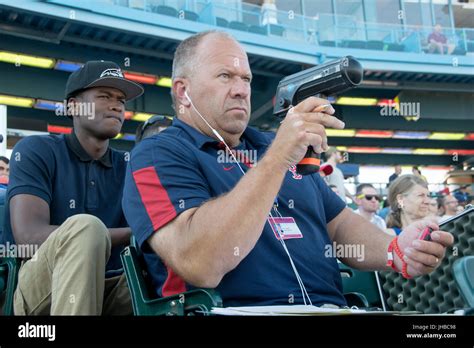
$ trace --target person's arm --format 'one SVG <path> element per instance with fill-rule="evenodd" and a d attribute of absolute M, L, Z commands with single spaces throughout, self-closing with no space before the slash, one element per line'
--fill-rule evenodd
<path fill-rule="evenodd" d="M 156 231 L 148 240 L 149 245 L 170 268 L 188 283 L 200 287 L 216 287 L 224 275 L 236 267 L 254 247 L 262 232 L 272 205 L 289 167 L 303 158 L 310 144 L 318 152 L 327 148 L 327 139 L 323 127 L 343 128 L 343 123 L 334 117 L 314 111 L 319 106 L 328 102 L 317 98 L 308 98 L 297 106 L 287 115 L 278 132 L 274 141 L 258 164 L 247 173 L 231 191 L 224 195 L 209 201 L 196 208 L 188 209 L 173 220 Z"/>
<path fill-rule="evenodd" d="M 46 240 L 53 231 L 60 226 L 50 224 L 50 209 L 48 203 L 41 198 L 28 194 L 18 194 L 11 198 L 10 203 L 10 216 L 13 235 L 17 244 L 31 244 L 39 246 Z M 131 232 L 130 228 L 126 227 L 124 228 L 114 228 L 108 229 L 111 236 L 112 246 L 126 244 L 128 244 Z"/>
<path fill-rule="evenodd" d="M 346 208 L 335 218 L 329 222 L 328 227 L 329 234 L 332 240 L 338 244 L 347 245 L 362 245 L 364 253 L 362 262 L 353 257 L 347 257 L 340 260 L 350 266 L 358 269 L 367 270 L 392 270 L 387 264 L 387 251 L 390 243 L 394 237 L 384 233 L 377 227 L 365 219 Z M 407 258 L 406 260 L 408 267 L 407 271 L 409 275 L 414 276 L 428 273 L 434 270 L 440 263 L 444 255 L 446 247 L 453 244 L 453 236 L 446 232 L 438 231 L 438 227 L 434 221 L 430 219 L 425 219 L 413 223 L 404 229 L 398 238 L 398 245 Z M 433 241 L 431 242 L 417 240 L 421 232 L 428 226 L 434 229 L 432 235 Z M 394 262 L 398 270 L 401 270 L 402 264 L 401 260 L 394 254 Z M 418 243 L 418 247 L 414 245 L 413 242 Z"/>

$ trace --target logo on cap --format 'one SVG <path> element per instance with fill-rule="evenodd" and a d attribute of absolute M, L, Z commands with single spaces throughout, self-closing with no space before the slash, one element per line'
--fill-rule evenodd
<path fill-rule="evenodd" d="M 106 69 L 101 73 L 100 78 L 106 77 L 109 76 L 115 77 L 124 78 L 124 77 L 121 70 L 119 69 Z"/>

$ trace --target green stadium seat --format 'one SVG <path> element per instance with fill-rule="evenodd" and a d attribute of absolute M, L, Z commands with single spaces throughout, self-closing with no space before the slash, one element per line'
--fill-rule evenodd
<path fill-rule="evenodd" d="M 365 49 L 366 47 L 366 43 L 365 41 L 357 40 L 343 40 L 342 43 L 342 47 L 353 48 L 361 49 Z"/>
<path fill-rule="evenodd" d="M 285 31 L 284 27 L 283 27 L 279 25 L 273 24 L 269 24 L 270 28 L 269 31 L 271 35 L 279 36 L 283 36 Z"/>
<path fill-rule="evenodd" d="M 372 40 L 368 41 L 367 41 L 366 45 L 366 49 L 377 50 L 383 50 L 384 48 L 384 42 L 380 41 Z"/>
<path fill-rule="evenodd" d="M 469 307 L 474 307 L 474 256 L 466 256 L 455 261 L 453 265 L 453 270 L 454 278 L 461 294 Z"/>
<path fill-rule="evenodd" d="M 248 27 L 245 23 L 237 21 L 231 21 L 229 24 L 229 28 L 232 29 L 243 31 L 248 31 Z"/>
<path fill-rule="evenodd" d="M 5 301 L 3 308 L 3 315 L 9 316 L 13 315 L 13 303 L 14 293 L 17 285 L 18 277 L 18 273 L 21 263 L 20 259 L 10 257 L 0 258 L 0 274 L 1 292 L 4 293 Z"/>
<path fill-rule="evenodd" d="M 377 282 L 377 276 L 376 272 L 370 271 L 362 271 L 351 268 L 340 262 L 339 263 L 339 267 L 342 279 L 344 295 L 349 306 L 355 305 L 359 307 L 376 307 L 383 308 L 381 294 Z"/>
<path fill-rule="evenodd" d="M 267 33 L 266 27 L 257 26 L 253 25 L 251 25 L 248 31 L 254 33 L 264 35 L 268 34 Z"/>
<path fill-rule="evenodd" d="M 18 273 L 21 264 L 21 260 L 17 258 L 9 257 L 0 257 L 0 298 L 4 300 L 2 313 L 9 316 L 13 314 L 13 299 L 15 290 L 17 285 Z M 4 201 L 0 206 L 0 235 L 3 231 L 4 223 L 5 208 Z"/>
<path fill-rule="evenodd" d="M 196 13 L 191 11 L 185 10 L 183 10 L 184 19 L 194 21 L 198 21 L 199 19 L 199 15 Z"/>
<path fill-rule="evenodd" d="M 392 51 L 396 51 L 400 52 L 404 51 L 405 47 L 403 44 L 391 43 L 387 43 L 389 44 L 384 44 L 384 50 Z"/>
<path fill-rule="evenodd" d="M 178 17 L 178 12 L 175 8 L 167 6 L 159 5 L 161 6 L 157 6 L 153 7 L 153 12 L 173 17 Z"/>
<path fill-rule="evenodd" d="M 229 22 L 225 19 L 220 17 L 216 17 L 216 25 L 222 27 L 227 27 L 229 26 Z"/>
<path fill-rule="evenodd" d="M 326 41 L 321 41 L 320 44 L 322 46 L 333 47 L 337 46 L 336 45 L 335 41 L 331 41 L 325 40 Z"/>
<path fill-rule="evenodd" d="M 210 315 L 210 310 L 214 307 L 222 307 L 222 300 L 217 292 L 212 289 L 196 289 L 179 294 L 162 298 L 157 297 L 151 287 L 151 283 L 146 274 L 143 256 L 134 238 L 132 237 L 130 245 L 123 250 L 121 254 L 121 258 L 127 281 L 130 290 L 134 314 L 139 316 L 162 315 L 175 315 L 179 316 L 188 315 Z"/>

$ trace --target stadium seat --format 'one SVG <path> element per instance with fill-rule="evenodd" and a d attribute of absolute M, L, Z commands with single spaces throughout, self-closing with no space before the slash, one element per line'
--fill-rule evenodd
<path fill-rule="evenodd" d="M 465 256 L 455 261 L 453 265 L 453 275 L 458 287 L 461 294 L 469 307 L 474 307 L 474 256 Z"/>
<path fill-rule="evenodd" d="M 248 31 L 254 33 L 264 35 L 268 34 L 267 33 L 267 31 L 265 27 L 258 26 L 254 25 L 253 25 L 251 26 L 250 26 Z"/>
<path fill-rule="evenodd" d="M 229 24 L 229 28 L 232 29 L 243 31 L 248 31 L 248 26 L 244 23 L 236 21 L 231 21 Z"/>
<path fill-rule="evenodd" d="M 365 49 L 366 47 L 366 43 L 365 41 L 355 40 L 343 40 L 342 43 L 342 47 L 353 48 L 361 49 Z"/>
<path fill-rule="evenodd" d="M 360 271 L 349 267 L 340 262 L 339 263 L 339 267 L 342 279 L 344 295 L 349 306 L 355 305 L 359 307 L 376 307 L 383 308 L 381 295 L 377 283 L 376 272 Z"/>
<path fill-rule="evenodd" d="M 174 17 L 178 17 L 178 12 L 175 8 L 167 6 L 159 5 L 161 6 L 157 6 L 153 7 L 153 12 L 154 12 L 165 15 Z"/>
<path fill-rule="evenodd" d="M 210 315 L 210 310 L 214 307 L 222 307 L 222 300 L 217 292 L 211 289 L 196 289 L 179 294 L 162 298 L 158 298 L 154 293 L 151 286 L 151 282 L 144 271 L 145 267 L 143 256 L 134 238 L 132 236 L 130 245 L 121 252 L 121 258 L 126 276 L 127 282 L 130 290 L 134 314 L 142 316 L 159 315 L 175 315 L 179 316 L 188 315 Z"/>
<path fill-rule="evenodd" d="M 270 24 L 270 34 L 272 35 L 279 36 L 283 36 L 285 31 L 285 30 L 282 26 L 273 24 Z"/>
<path fill-rule="evenodd" d="M 335 44 L 335 41 L 331 41 L 325 40 L 326 41 L 321 41 L 320 44 L 322 46 L 333 47 L 337 46 Z"/>
<path fill-rule="evenodd" d="M 465 49 L 461 47 L 456 47 L 451 54 L 454 55 L 466 55 L 466 53 L 467 53 Z"/>
<path fill-rule="evenodd" d="M 216 17 L 216 25 L 222 27 L 227 27 L 229 26 L 229 22 L 225 19 L 220 17 Z"/>
<path fill-rule="evenodd" d="M 371 41 L 367 41 L 366 46 L 367 49 L 376 50 L 383 50 L 384 46 L 384 44 L 382 41 L 370 40 Z"/>
<path fill-rule="evenodd" d="M 384 45 L 384 50 L 392 51 L 396 51 L 400 52 L 404 51 L 405 47 L 403 44 L 391 43 L 389 43 Z"/>
<path fill-rule="evenodd" d="M 197 13 L 190 11 L 187 10 L 183 10 L 184 15 L 184 19 L 194 21 L 198 21 L 199 19 L 199 15 Z"/>
<path fill-rule="evenodd" d="M 13 315 L 13 303 L 14 293 L 17 285 L 18 277 L 18 273 L 20 266 L 20 259 L 10 257 L 0 258 L 0 291 L 3 295 L 4 292 L 5 302 L 3 308 L 3 315 L 9 316 Z"/>

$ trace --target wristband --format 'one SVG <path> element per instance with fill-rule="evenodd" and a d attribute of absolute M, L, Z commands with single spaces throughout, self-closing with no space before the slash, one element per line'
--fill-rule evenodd
<path fill-rule="evenodd" d="M 412 277 L 407 273 L 407 269 L 408 265 L 407 264 L 404 260 L 404 255 L 402 251 L 400 249 L 397 240 L 398 242 L 398 236 L 392 240 L 392 241 L 389 246 L 388 251 L 388 258 L 387 265 L 389 266 L 397 272 L 400 273 L 400 272 L 396 267 L 394 261 L 393 251 L 396 251 L 395 252 L 400 259 L 402 263 L 402 268 L 401 272 L 402 276 L 406 279 L 411 279 Z"/>
<path fill-rule="evenodd" d="M 396 240 L 396 238 L 394 238 L 389 245 L 387 253 L 387 266 L 389 266 L 395 271 L 398 273 L 400 272 L 396 267 L 394 261 L 394 257 L 393 253 L 394 243 Z"/>

